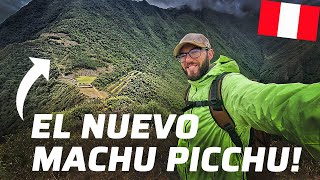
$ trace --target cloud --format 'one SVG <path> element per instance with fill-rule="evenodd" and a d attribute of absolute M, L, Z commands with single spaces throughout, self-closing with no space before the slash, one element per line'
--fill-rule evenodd
<path fill-rule="evenodd" d="M 22 7 L 29 3 L 32 0 L 1 0 L 0 3 L 0 23 L 2 22 L 8 17 L 16 12 Z"/>
<path fill-rule="evenodd" d="M 177 1 L 169 0 L 147 0 L 148 3 L 157 6 L 161 8 L 179 8 L 186 5 L 187 6 L 194 10 L 201 10 L 205 8 L 213 9 L 214 10 L 225 13 L 239 15 L 243 15 L 249 12 L 254 11 L 258 11 L 260 5 L 260 1 L 258 0 L 181 0 Z"/>
<path fill-rule="evenodd" d="M 194 10 L 200 10 L 206 8 L 212 9 L 220 12 L 237 15 L 242 16 L 248 14 L 255 13 L 259 13 L 260 4 L 261 0 L 146 0 L 149 4 L 157 6 L 164 9 L 169 8 L 179 8 L 185 5 L 189 7 Z M 4 21 L 8 17 L 16 12 L 22 7 L 29 3 L 32 0 L 0 0 L 0 23 Z M 320 6 L 320 0 L 281 0 L 283 2 L 302 4 L 306 4 Z M 141 0 L 132 0 L 135 1 L 143 1 Z M 276 1 L 280 1 L 280 0 L 273 0 Z"/>
<path fill-rule="evenodd" d="M 178 8 L 185 5 L 189 6 L 191 9 L 196 10 L 200 10 L 206 8 L 212 9 L 220 12 L 237 15 L 242 16 L 248 14 L 254 13 L 258 13 L 259 12 L 260 4 L 261 0 L 147 0 L 148 3 L 157 6 L 161 8 Z M 320 0 L 275 0 L 273 1 L 278 1 L 292 3 L 302 4 L 315 5 L 320 6 Z"/>

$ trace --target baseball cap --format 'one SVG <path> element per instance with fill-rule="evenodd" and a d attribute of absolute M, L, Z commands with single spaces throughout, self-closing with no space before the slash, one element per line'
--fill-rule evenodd
<path fill-rule="evenodd" d="M 203 34 L 195 33 L 189 33 L 182 38 L 179 43 L 175 48 L 173 52 L 173 55 L 176 56 L 179 54 L 181 48 L 186 44 L 192 44 L 196 46 L 204 48 L 204 47 L 211 48 L 211 46 L 209 41 Z"/>

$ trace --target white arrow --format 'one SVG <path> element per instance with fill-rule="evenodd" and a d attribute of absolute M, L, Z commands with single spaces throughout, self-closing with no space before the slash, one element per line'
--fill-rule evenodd
<path fill-rule="evenodd" d="M 50 60 L 49 60 L 34 58 L 29 57 L 30 59 L 34 64 L 34 65 L 27 73 L 24 77 L 20 84 L 17 92 L 16 101 L 17 110 L 22 120 L 24 120 L 23 115 L 23 108 L 25 99 L 28 93 L 28 92 L 35 81 L 42 75 L 48 80 L 49 80 L 50 62 Z"/>

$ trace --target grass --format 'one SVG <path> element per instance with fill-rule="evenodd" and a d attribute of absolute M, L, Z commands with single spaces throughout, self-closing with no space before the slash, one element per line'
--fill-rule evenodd
<path fill-rule="evenodd" d="M 97 98 L 104 99 L 108 97 L 106 92 L 100 91 L 95 88 L 80 88 L 80 92 L 89 97 L 90 98 Z"/>
<path fill-rule="evenodd" d="M 90 84 L 98 77 L 94 76 L 80 76 L 76 78 L 79 83 L 86 84 Z"/>

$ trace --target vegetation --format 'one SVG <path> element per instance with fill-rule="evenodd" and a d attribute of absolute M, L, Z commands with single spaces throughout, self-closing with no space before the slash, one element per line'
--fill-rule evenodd
<path fill-rule="evenodd" d="M 80 76 L 76 78 L 79 83 L 82 84 L 90 84 L 98 77 L 90 76 Z"/>
<path fill-rule="evenodd" d="M 22 177 L 27 179 L 82 178 L 134 177 L 147 179 L 154 178 L 177 178 L 177 174 L 165 172 L 165 167 L 163 163 L 158 164 L 154 171 L 146 174 L 131 172 L 127 174 L 107 173 L 79 173 L 75 171 L 68 173 L 31 173 L 34 146 L 45 145 L 49 148 L 53 146 L 63 146 L 67 148 L 77 145 L 85 148 L 87 153 L 93 147 L 100 145 L 108 146 L 159 146 L 157 162 L 166 162 L 168 147 L 176 145 L 177 139 L 171 134 L 167 140 L 160 141 L 153 137 L 148 142 L 132 141 L 127 137 L 122 141 L 102 140 L 81 140 L 79 135 L 82 128 L 82 121 L 84 114 L 88 113 L 96 115 L 100 113 L 106 114 L 115 113 L 119 114 L 132 113 L 159 113 L 165 116 L 172 113 L 181 113 L 180 109 L 184 106 L 183 97 L 187 82 L 179 64 L 172 56 L 172 51 L 175 45 L 187 32 L 199 32 L 208 36 L 214 46 L 215 52 L 215 60 L 222 54 L 237 60 L 243 73 L 252 78 L 261 79 L 267 82 L 279 80 L 275 77 L 287 77 L 288 82 L 293 77 L 299 78 L 299 73 L 294 73 L 300 66 L 303 75 L 301 79 L 308 82 L 319 81 L 319 46 L 302 43 L 282 44 L 278 47 L 276 42 L 269 40 L 266 44 L 262 44 L 256 36 L 256 26 L 257 18 L 239 19 L 232 16 L 205 9 L 201 11 L 192 11 L 186 7 L 179 10 L 173 9 L 164 10 L 148 5 L 145 1 L 139 2 L 128 0 L 34 0 L 0 25 L 0 137 L 0 179 L 16 179 Z M 33 116 L 37 113 L 63 113 L 65 118 L 63 129 L 74 132 L 70 141 L 49 139 L 41 140 L 30 138 Z M 38 79 L 28 94 L 24 107 L 25 121 L 21 121 L 16 111 L 15 101 L 16 92 L 23 77 L 32 66 L 31 62 L 28 57 L 46 58 L 51 60 L 50 81 L 46 82 L 43 77 Z M 59 78 L 71 76 L 82 70 L 90 70 L 95 71 L 100 68 L 112 68 L 94 77 L 86 76 L 76 78 L 81 83 L 90 83 L 96 88 L 106 94 L 98 98 L 93 98 L 83 95 L 77 86 L 60 81 Z M 286 66 L 286 60 L 283 56 L 283 51 L 274 52 L 281 47 L 286 46 L 286 50 L 304 45 L 310 47 L 303 51 L 291 51 L 308 57 L 296 67 Z M 279 63 L 271 58 L 280 57 L 285 60 Z M 298 58 L 289 57 L 295 60 L 289 62 L 297 62 Z"/>

